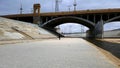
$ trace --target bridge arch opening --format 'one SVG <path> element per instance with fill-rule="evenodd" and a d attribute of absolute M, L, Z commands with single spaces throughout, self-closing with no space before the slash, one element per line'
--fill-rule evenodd
<path fill-rule="evenodd" d="M 85 26 L 89 28 L 89 30 L 93 30 L 95 25 L 94 23 L 88 20 L 82 18 L 70 16 L 64 16 L 66 17 L 61 17 L 55 18 L 46 22 L 42 25 L 40 26 L 48 30 L 53 31 L 54 30 L 55 32 L 55 29 L 54 28 L 59 25 L 66 23 L 71 23 L 69 22 L 80 24 Z"/>
<path fill-rule="evenodd" d="M 103 37 L 106 38 L 120 38 L 120 21 L 116 21 L 112 22 L 109 22 L 105 23 L 103 27 L 104 28 L 103 32 L 104 30 L 103 34 Z"/>
<path fill-rule="evenodd" d="M 86 31 L 90 29 L 89 28 L 80 24 L 76 23 L 65 23 L 63 24 L 62 24 L 58 26 L 55 27 L 57 32 L 65 36 L 66 37 L 86 37 Z"/>
<path fill-rule="evenodd" d="M 120 21 L 120 16 L 115 16 L 117 17 L 114 17 L 110 19 L 109 19 L 106 21 L 104 22 L 107 23 L 115 21 Z"/>
<path fill-rule="evenodd" d="M 46 22 L 42 25 L 42 27 L 46 27 L 53 28 L 61 24 L 68 23 L 73 22 L 71 23 L 76 23 L 81 24 L 91 29 L 94 29 L 95 24 L 92 22 L 88 20 L 82 18 L 71 16 L 64 16 L 66 17 L 61 17 L 55 18 Z"/>

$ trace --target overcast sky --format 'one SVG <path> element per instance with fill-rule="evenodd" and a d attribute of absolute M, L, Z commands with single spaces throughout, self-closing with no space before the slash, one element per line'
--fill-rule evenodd
<path fill-rule="evenodd" d="M 32 12 L 33 4 L 36 3 L 40 3 L 41 5 L 41 10 L 42 14 L 44 12 L 54 12 L 55 10 L 55 0 L 0 0 L 0 15 L 12 14 L 16 14 L 20 13 L 20 5 L 22 4 L 23 9 L 23 13 L 30 13 Z M 77 2 L 77 10 L 81 10 L 92 9 L 101 9 L 116 8 L 120 8 L 120 0 L 76 0 Z M 68 11 L 68 6 L 71 6 L 71 11 L 73 11 L 73 6 L 74 0 L 61 0 L 61 2 L 59 2 L 59 10 L 62 11 Z M 120 27 L 120 26 L 118 26 L 118 24 L 117 22 L 117 26 L 114 27 L 119 27 Z M 109 28 L 107 29 L 111 29 L 113 26 Z M 79 25 L 75 26 L 78 27 L 78 26 Z M 80 28 L 80 25 L 79 26 Z"/>

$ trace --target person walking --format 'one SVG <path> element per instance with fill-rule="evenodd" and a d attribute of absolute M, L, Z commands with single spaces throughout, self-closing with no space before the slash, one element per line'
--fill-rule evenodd
<path fill-rule="evenodd" d="M 58 35 L 60 41 L 61 37 L 59 34 L 59 37 Z"/>

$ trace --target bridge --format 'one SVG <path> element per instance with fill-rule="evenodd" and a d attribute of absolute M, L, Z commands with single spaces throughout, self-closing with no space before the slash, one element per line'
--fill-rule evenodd
<path fill-rule="evenodd" d="M 46 29 L 55 33 L 56 33 L 55 31 L 55 27 L 61 24 L 72 22 L 72 23 L 76 23 L 81 24 L 89 28 L 89 30 L 87 32 L 87 37 L 94 38 L 103 38 L 103 25 L 107 23 L 116 21 L 120 21 L 120 9 L 105 9 L 89 10 L 82 10 L 76 11 L 60 12 L 52 12 L 44 13 L 40 13 L 40 9 L 39 9 L 40 7 L 38 3 L 36 7 L 37 7 L 36 9 L 34 4 L 34 13 L 28 14 L 21 14 L 5 15 L 1 17 L 4 17 L 9 18 L 22 21 L 29 22 L 37 24 L 41 25 L 39 26 L 42 27 Z"/>

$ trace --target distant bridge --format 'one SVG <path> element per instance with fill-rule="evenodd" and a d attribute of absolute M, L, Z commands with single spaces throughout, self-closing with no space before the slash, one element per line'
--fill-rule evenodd
<path fill-rule="evenodd" d="M 65 23 L 69 23 L 69 22 L 81 24 L 89 28 L 89 31 L 87 31 L 87 37 L 89 37 L 102 38 L 103 36 L 103 26 L 106 22 L 107 23 L 115 21 L 120 21 L 120 9 L 100 9 L 96 10 L 83 10 L 77 11 L 61 12 L 55 12 L 41 13 L 36 16 L 35 17 L 33 13 L 31 14 L 21 14 L 7 15 L 1 16 L 4 17 L 13 19 L 27 22 L 31 22 L 31 23 L 35 20 L 40 23 L 37 23 L 42 27 L 53 32 L 55 32 L 55 28 L 54 27 L 61 24 Z"/>

